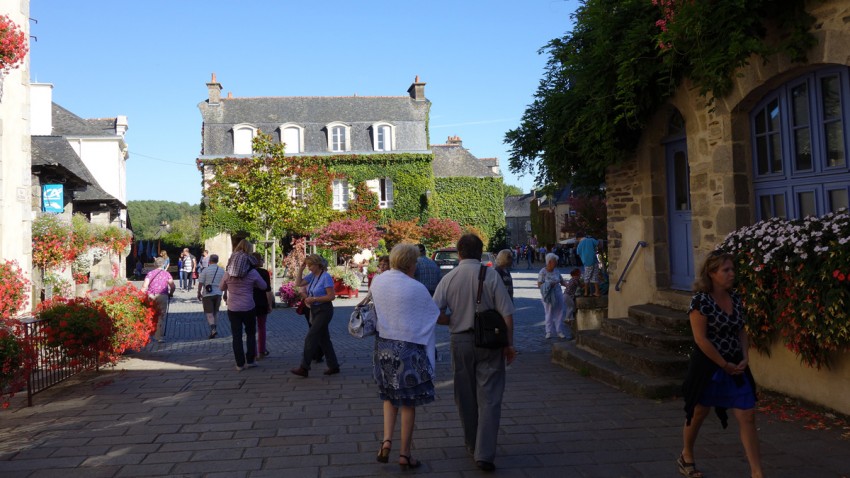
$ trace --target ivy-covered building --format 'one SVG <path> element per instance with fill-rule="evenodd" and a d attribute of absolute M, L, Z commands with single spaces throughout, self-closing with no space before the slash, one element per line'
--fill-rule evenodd
<path fill-rule="evenodd" d="M 433 153 L 433 170 L 436 192 L 436 206 L 440 217 L 448 217 L 464 225 L 473 225 L 489 238 L 499 229 L 506 226 L 503 197 L 503 179 L 500 172 L 497 158 L 478 158 L 465 148 L 459 136 L 449 136 L 445 144 L 436 144 L 431 146 Z"/>
<path fill-rule="evenodd" d="M 223 98 L 222 87 L 214 75 L 207 85 L 208 98 L 199 104 L 202 120 L 202 149 L 197 161 L 202 172 L 205 204 L 209 203 L 207 190 L 214 179 L 216 168 L 224 162 L 253 158 L 252 142 L 259 134 L 270 135 L 272 143 L 283 144 L 284 157 L 296 162 L 318 165 L 328 186 L 328 194 L 315 194 L 295 186 L 291 193 L 293 201 L 326 201 L 331 215 L 343 216 L 355 200 L 354 189 L 363 184 L 377 196 L 381 222 L 439 217 L 451 218 L 466 226 L 474 226 L 489 236 L 504 225 L 502 198 L 503 184 L 496 159 L 477 160 L 458 144 L 430 147 L 428 121 L 431 102 L 425 97 L 425 84 L 417 77 L 404 96 L 235 97 L 229 93 Z M 239 232 L 222 226 L 223 232 L 206 240 L 206 248 L 226 259 L 232 249 L 234 236 Z"/>

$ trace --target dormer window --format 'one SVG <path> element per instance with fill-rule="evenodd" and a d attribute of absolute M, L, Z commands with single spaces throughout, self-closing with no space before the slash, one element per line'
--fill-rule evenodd
<path fill-rule="evenodd" d="M 288 154 L 304 153 L 304 129 L 302 126 L 292 123 L 286 123 L 280 126 L 280 137 L 281 141 L 285 146 L 285 153 Z"/>
<path fill-rule="evenodd" d="M 395 140 L 395 127 L 388 123 L 381 122 L 373 124 L 372 127 L 374 146 L 374 151 L 392 151 L 396 149 Z"/>
<path fill-rule="evenodd" d="M 256 135 L 257 129 L 251 125 L 245 124 L 240 124 L 233 127 L 233 143 L 234 145 L 233 154 L 251 154 L 253 150 L 252 147 L 252 140 Z"/>
<path fill-rule="evenodd" d="M 335 122 L 327 125 L 328 143 L 328 151 L 335 152 L 343 152 L 351 150 L 350 130 L 350 126 L 340 122 Z"/>

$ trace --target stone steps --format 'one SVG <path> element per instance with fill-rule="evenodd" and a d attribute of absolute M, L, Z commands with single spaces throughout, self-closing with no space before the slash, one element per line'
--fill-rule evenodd
<path fill-rule="evenodd" d="M 602 319 L 598 330 L 579 330 L 576 342 L 558 343 L 553 346 L 552 361 L 561 365 L 638 396 L 655 399 L 672 397 L 680 394 L 681 383 L 687 371 L 688 355 L 692 348 L 692 339 L 687 315 L 683 312 L 654 304 L 645 304 L 630 307 L 628 317 Z"/>

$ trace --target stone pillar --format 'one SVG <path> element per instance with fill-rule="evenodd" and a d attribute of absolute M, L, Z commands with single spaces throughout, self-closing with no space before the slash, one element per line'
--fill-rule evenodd
<path fill-rule="evenodd" d="M 602 321 L 608 317 L 608 296 L 602 296 L 600 297 L 580 297 L 576 298 L 577 312 L 574 332 L 580 332 L 584 330 L 597 330 L 601 327 Z"/>

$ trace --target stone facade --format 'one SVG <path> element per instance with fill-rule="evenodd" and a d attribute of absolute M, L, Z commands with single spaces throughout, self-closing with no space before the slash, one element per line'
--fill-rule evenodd
<path fill-rule="evenodd" d="M 2 97 L 0 101 L 0 260 L 16 260 L 27 278 L 31 278 L 31 218 L 30 205 L 32 200 L 30 171 L 31 167 L 31 156 L 29 131 L 30 115 L 29 72 L 30 59 L 28 54 L 22 65 L 5 73 L 0 79 L 2 90 Z M 29 0 L 0 0 L 0 11 L 8 15 L 29 38 Z"/>
<path fill-rule="evenodd" d="M 677 138 L 686 140 L 691 219 L 690 225 L 691 255 L 693 270 L 730 232 L 756 222 L 755 198 L 753 192 L 753 161 L 750 114 L 765 96 L 796 77 L 823 67 L 850 65 L 850 0 L 810 3 L 810 11 L 817 19 L 814 32 L 818 42 L 807 54 L 808 64 L 795 64 L 780 56 L 769 58 L 767 62 L 755 57 L 737 73 L 732 93 L 711 105 L 698 94 L 698 90 L 686 82 L 648 124 L 634 156 L 609 169 L 606 177 L 608 208 L 609 268 L 612 284 L 609 306 L 610 317 L 626 317 L 629 306 L 647 303 L 653 303 L 685 309 L 689 301 L 690 292 L 671 290 L 671 250 L 668 188 L 665 149 L 669 143 L 671 118 L 679 114 L 684 121 L 684 134 Z M 638 249 L 620 291 L 615 291 L 613 285 L 623 276 L 625 265 L 639 241 L 647 241 L 648 247 Z M 788 393 L 805 397 L 804 390 L 793 390 Z M 845 371 L 844 376 L 835 378 L 840 382 L 848 380 Z M 843 129 L 849 129 L 846 117 Z"/>

